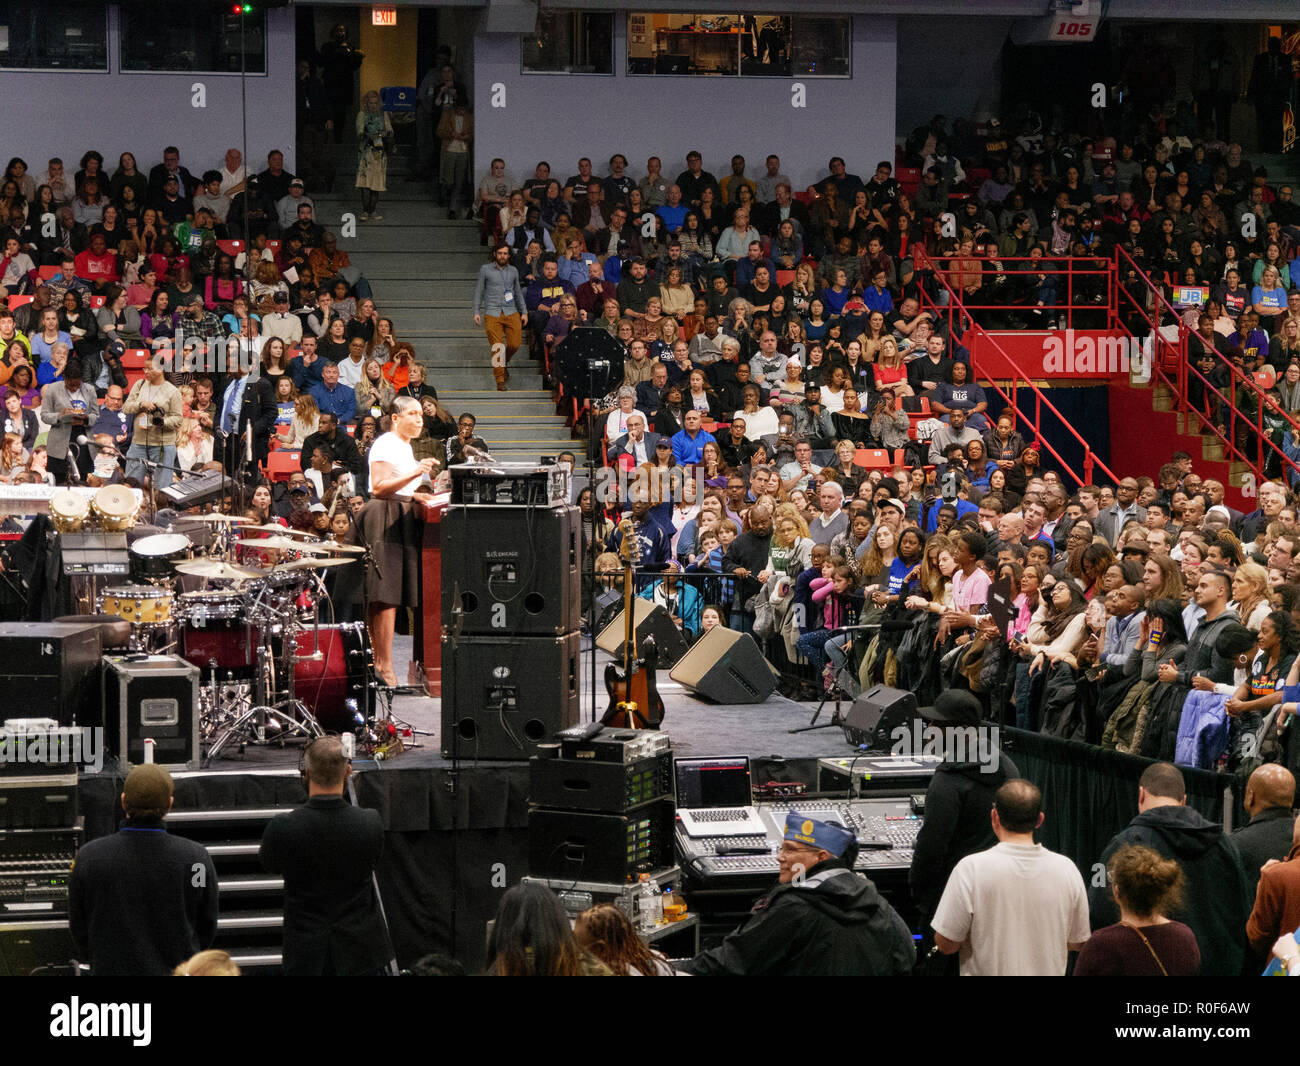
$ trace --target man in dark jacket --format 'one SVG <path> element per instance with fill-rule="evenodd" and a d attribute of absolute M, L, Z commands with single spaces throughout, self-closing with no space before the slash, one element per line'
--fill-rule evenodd
<path fill-rule="evenodd" d="M 128 819 L 117 834 L 91 841 L 78 850 L 70 884 L 69 926 L 80 958 L 89 962 L 93 976 L 168 976 L 177 965 L 212 944 L 217 933 L 218 885 L 216 870 L 206 849 L 196 842 L 168 835 L 163 822 L 174 801 L 172 776 L 160 766 L 149 764 L 135 767 L 127 777 L 120 800 Z"/>
<path fill-rule="evenodd" d="M 997 845 L 989 815 L 998 789 L 1005 781 L 1021 777 L 1016 765 L 1000 750 L 995 768 L 982 761 L 956 761 L 954 751 L 947 751 L 945 759 L 936 769 L 926 793 L 924 821 L 915 844 L 909 878 L 912 897 L 928 927 L 953 868 L 964 857 Z M 919 708 L 922 718 L 942 728 L 974 728 L 980 725 L 982 714 L 979 700 L 971 691 L 946 689 L 931 708 Z"/>
<path fill-rule="evenodd" d="M 837 823 L 822 822 L 791 810 L 787 818 L 784 841 L 778 853 L 780 883 L 755 903 L 749 919 L 715 948 L 704 952 L 680 967 L 684 972 L 704 976 L 895 976 L 909 973 L 914 961 L 914 948 L 908 927 L 867 878 L 852 871 L 859 847 L 853 833 Z"/>
<path fill-rule="evenodd" d="M 1292 809 L 1295 796 L 1295 777 L 1284 767 L 1274 762 L 1256 768 L 1248 780 L 1243 804 L 1251 820 L 1232 834 L 1231 839 L 1240 854 L 1247 882 L 1247 898 L 1254 900 L 1262 866 L 1270 860 L 1283 861 L 1291 849 L 1295 815 Z"/>
<path fill-rule="evenodd" d="M 744 515 L 744 530 L 731 544 L 722 559 L 722 573 L 743 579 L 737 582 L 731 622 L 732 627 L 749 633 L 753 626 L 753 614 L 744 607 L 745 603 L 763 587 L 755 576 L 766 568 L 773 527 L 772 511 L 764 502 L 752 506 Z"/>
<path fill-rule="evenodd" d="M 1101 867 L 1106 867 L 1114 853 L 1125 844 L 1142 844 L 1178 862 L 1186 879 L 1182 906 L 1167 916 L 1186 923 L 1196 935 L 1202 958 L 1201 976 L 1236 976 L 1240 972 L 1244 952 L 1243 931 L 1250 907 L 1240 853 L 1219 826 L 1187 806 L 1184 779 L 1178 768 L 1169 763 L 1156 763 L 1145 770 L 1138 785 L 1138 815 L 1112 839 L 1098 859 Z M 1109 886 L 1092 881 L 1089 891 L 1090 920 L 1093 930 L 1118 922 L 1118 911 Z"/>
<path fill-rule="evenodd" d="M 304 755 L 304 773 L 308 790 L 308 803 L 271 821 L 264 832 L 259 854 L 264 869 L 283 875 L 285 887 L 283 973 L 287 976 L 359 976 L 379 973 L 394 956 L 372 877 L 383 849 L 384 829 L 378 811 L 351 806 L 343 793 L 352 768 L 338 737 L 323 737 L 311 742 Z"/>

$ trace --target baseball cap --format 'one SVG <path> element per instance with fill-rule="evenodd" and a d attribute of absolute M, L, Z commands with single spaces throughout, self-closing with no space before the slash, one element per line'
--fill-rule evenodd
<path fill-rule="evenodd" d="M 308 510 L 312 513 L 325 513 L 326 509 L 324 505 L 320 503 L 313 503 Z"/>
<path fill-rule="evenodd" d="M 289 303 L 289 296 L 287 292 L 277 291 L 274 296 L 273 301 L 275 303 Z"/>
<path fill-rule="evenodd" d="M 290 188 L 294 187 L 305 188 L 305 185 L 302 179 L 296 178 L 290 181 L 289 186 Z"/>
<path fill-rule="evenodd" d="M 829 852 L 836 857 L 841 856 L 851 842 L 855 839 L 855 835 L 843 826 L 837 823 L 815 819 L 792 809 L 787 816 L 784 839 Z"/>
<path fill-rule="evenodd" d="M 297 485 L 292 485 L 289 489 L 290 494 L 297 493 L 310 494 L 311 490 L 310 486 L 306 484 L 299 484 Z"/>
<path fill-rule="evenodd" d="M 906 514 L 906 507 L 900 500 L 894 497 L 891 497 L 881 502 L 878 508 L 890 507 L 895 509 L 901 514 Z"/>

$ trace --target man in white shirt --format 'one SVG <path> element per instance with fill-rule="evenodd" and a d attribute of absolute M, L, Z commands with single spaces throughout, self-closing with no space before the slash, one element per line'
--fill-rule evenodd
<path fill-rule="evenodd" d="M 277 292 L 273 298 L 274 306 L 273 312 L 263 317 L 262 324 L 262 333 L 265 340 L 275 337 L 281 338 L 289 347 L 297 347 L 303 339 L 302 319 L 289 311 L 289 297 L 287 292 Z"/>
<path fill-rule="evenodd" d="M 1026 779 L 1014 779 L 1003 784 L 997 791 L 990 821 L 999 842 L 995 847 L 963 858 L 952 871 L 933 921 L 936 947 L 945 954 L 959 953 L 961 976 L 1064 976 L 1070 951 L 1079 949 L 1090 936 L 1087 896 L 1083 880 L 1072 861 L 1033 842 L 1033 832 L 1044 823 L 1040 790 Z"/>
<path fill-rule="evenodd" d="M 246 173 L 241 152 L 237 149 L 232 147 L 226 152 L 221 172 L 221 182 L 220 193 L 229 200 L 233 200 L 234 196 L 243 191 Z"/>
<path fill-rule="evenodd" d="M 365 359 L 365 341 L 359 337 L 353 337 L 349 343 L 349 353 L 348 358 L 341 360 L 338 366 L 340 384 L 353 388 L 361 381 Z"/>

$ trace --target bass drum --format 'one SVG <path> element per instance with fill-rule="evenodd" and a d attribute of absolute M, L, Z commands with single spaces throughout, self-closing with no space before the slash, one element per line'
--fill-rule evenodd
<path fill-rule="evenodd" d="M 188 536 L 176 533 L 164 533 L 141 538 L 130 545 L 130 571 L 133 581 L 141 583 L 170 580 L 177 576 L 172 565 L 190 557 L 192 553 L 192 546 Z"/>
<path fill-rule="evenodd" d="M 369 638 L 363 623 L 346 623 L 299 631 L 296 640 L 296 653 L 299 658 L 319 652 L 319 659 L 295 662 L 294 679 L 296 696 L 310 710 L 327 733 L 353 733 L 371 717 L 373 704 L 370 676 L 373 660 Z"/>

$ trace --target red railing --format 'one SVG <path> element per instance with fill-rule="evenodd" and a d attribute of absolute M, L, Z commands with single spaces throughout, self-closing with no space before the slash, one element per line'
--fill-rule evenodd
<path fill-rule="evenodd" d="M 1283 409 L 1271 401 L 1259 383 L 1216 350 L 1211 349 L 1217 362 L 1228 371 L 1226 394 L 1193 364 L 1191 358 L 1191 333 L 1178 310 L 1167 300 L 1162 286 L 1154 282 L 1123 248 L 1115 249 L 1115 280 L 1112 286 L 1112 323 L 1136 341 L 1143 340 L 1129 323 L 1138 322 L 1145 328 L 1152 342 L 1152 381 L 1159 380 L 1173 390 L 1180 413 L 1194 415 L 1199 424 L 1194 432 L 1207 431 L 1224 445 L 1227 455 L 1250 466 L 1257 480 L 1262 480 L 1270 459 L 1276 459 L 1284 471 L 1300 477 L 1299 467 L 1272 438 L 1263 421 L 1265 407 L 1286 421 L 1293 431 L 1300 431 L 1300 424 Z M 1205 396 L 1217 399 L 1226 426 L 1222 430 L 1210 413 L 1189 402 L 1190 384 L 1195 381 Z M 1254 433 L 1254 458 L 1237 442 L 1238 431 L 1244 428 Z M 1238 410 L 1239 393 L 1250 399 L 1254 410 L 1252 418 Z M 1138 281 L 1136 294 L 1118 279 L 1132 269 Z M 1175 330 L 1173 338 L 1166 336 L 1163 330 Z"/>
<path fill-rule="evenodd" d="M 929 258 L 938 278 L 942 274 L 949 290 L 959 294 L 964 309 L 976 318 L 982 317 L 979 312 L 1045 316 L 1036 328 L 1076 328 L 1076 316 L 1105 318 L 1114 271 L 1110 260 L 1102 258 L 996 257 L 1000 268 L 996 273 L 983 268 L 992 260 L 978 256 Z M 957 283 L 964 274 L 980 280 L 981 288 L 991 278 L 1004 277 L 1002 285 L 995 282 L 992 292 L 1018 293 L 1015 298 L 976 303 Z M 1039 306 L 1036 299 L 1046 287 L 1051 289 L 1052 300 Z"/>
<path fill-rule="evenodd" d="M 1061 469 L 1078 485 L 1091 484 L 1094 468 L 1100 469 L 1115 485 L 1121 479 L 1095 455 L 1091 445 L 1056 408 L 1042 391 L 988 331 L 978 323 L 962 301 L 960 294 L 950 285 L 945 274 L 936 271 L 935 278 L 948 297 L 948 304 L 943 306 L 932 301 L 922 292 L 922 307 L 938 319 L 947 317 L 949 336 L 953 338 L 965 337 L 974 332 L 982 335 L 981 343 L 988 345 L 1013 369 L 1015 376 L 1010 379 L 1010 394 L 990 378 L 984 375 L 981 385 L 992 390 L 1003 399 L 1007 409 L 1016 420 L 1032 430 L 1034 440 L 1051 455 Z M 1064 429 L 1083 449 L 1082 474 L 1076 473 L 1041 432 L 1043 409 L 1054 415 Z M 1018 390 L 1027 387 L 1034 396 L 1034 410 L 1032 419 L 1018 408 Z"/>

